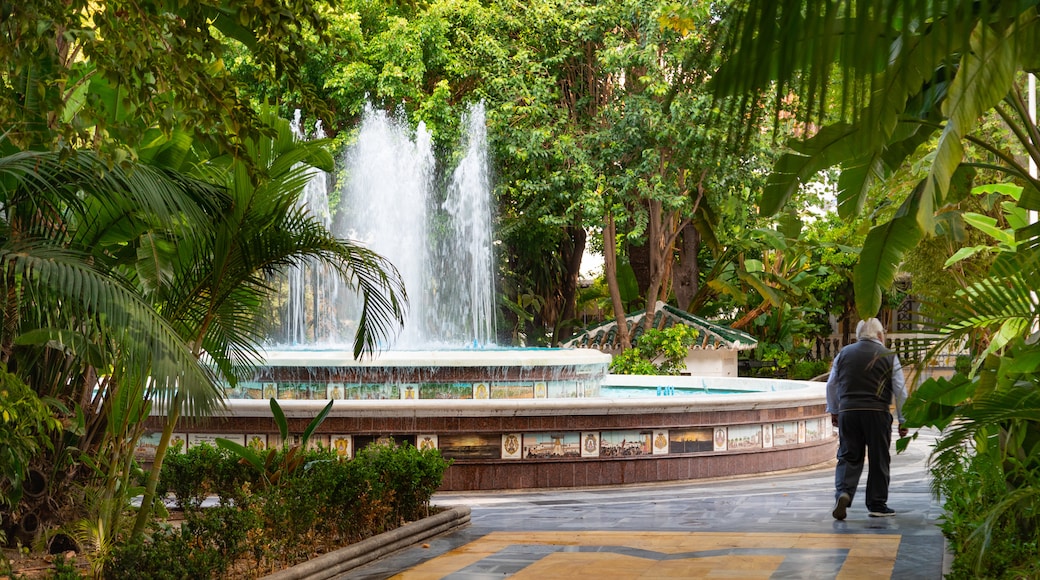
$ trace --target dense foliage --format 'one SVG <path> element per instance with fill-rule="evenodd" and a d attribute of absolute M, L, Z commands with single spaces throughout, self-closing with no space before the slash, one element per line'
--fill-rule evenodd
<path fill-rule="evenodd" d="M 955 396 L 929 382 L 919 397 L 939 397 L 920 423 L 971 428 L 950 433 L 945 481 L 969 491 L 1011 490 L 975 511 L 951 502 L 949 532 L 959 554 L 981 554 L 957 566 L 981 565 L 997 529 L 1035 541 L 1034 478 L 1033 418 L 978 414 L 979 406 L 1028 400 L 1035 369 L 1035 296 L 997 290 L 1040 285 L 1014 276 L 1006 261 L 1033 272 L 1040 230 L 1022 216 L 1040 207 L 1040 192 L 1023 159 L 1040 160 L 1037 129 L 1026 113 L 1023 75 L 1039 69 L 1036 42 L 1040 22 L 1034 2 L 927 2 L 756 0 L 683 4 L 650 0 L 436 0 L 425 2 L 272 0 L 134 1 L 45 0 L 0 3 L 0 361 L 6 365 L 0 414 L 0 510 L 14 523 L 27 465 L 44 465 L 49 497 L 39 503 L 48 526 L 78 523 L 102 563 L 116 544 L 143 531 L 172 431 L 182 416 L 210 414 L 222 404 L 214 372 L 231 384 L 256 358 L 276 275 L 309 256 L 327 262 L 366 293 L 371 309 L 354 346 L 357 355 L 390 337 L 403 315 L 403 292 L 390 265 L 349 241 L 339 240 L 294 207 L 308 165 L 331 169 L 331 147 L 346 144 L 366 103 L 426 124 L 443 154 L 457 140 L 459 111 L 478 100 L 486 103 L 496 183 L 501 343 L 558 344 L 578 324 L 579 268 L 586 246 L 605 255 L 604 273 L 588 297 L 630 337 L 623 315 L 662 300 L 747 330 L 760 339 L 759 357 L 794 375 L 819 370 L 802 359 L 812 336 L 830 333 L 829 315 L 847 329 L 854 309 L 869 317 L 899 297 L 892 281 L 909 271 L 917 288 L 935 288 L 928 311 L 942 335 L 965 340 L 975 358 L 954 383 Z M 164 433 L 135 534 L 124 525 L 128 498 L 139 493 L 133 450 L 155 405 L 165 413 Z M 285 120 L 296 107 L 324 121 L 334 140 L 303 144 L 289 137 Z M 813 211 L 826 200 L 812 186 L 837 192 L 835 212 Z M 649 369 L 650 354 L 635 352 L 618 365 Z M 297 472 L 299 456 L 278 455 L 284 473 Z M 212 523 L 200 517 L 179 534 L 199 534 Z M 177 555 L 177 535 L 157 536 Z M 968 480 L 973 469 L 987 476 L 975 489 Z M 442 154 L 441 179 L 454 160 Z"/>
<path fill-rule="evenodd" d="M 628 349 L 613 357 L 610 367 L 610 372 L 616 374 L 657 375 L 678 375 L 686 368 L 685 359 L 699 334 L 697 330 L 682 324 L 678 324 L 661 330 L 652 328 L 639 336 L 633 349 Z"/>
<path fill-rule="evenodd" d="M 160 489 L 171 493 L 186 516 L 178 528 L 160 523 L 149 537 L 125 543 L 114 551 L 105 578 L 178 577 L 204 578 L 231 577 L 255 577 L 290 566 L 312 557 L 429 515 L 431 497 L 449 464 L 436 450 L 418 450 L 413 446 L 388 443 L 361 448 L 352 460 L 340 460 L 334 451 L 319 449 L 304 452 L 300 469 L 278 480 L 276 485 L 265 484 L 261 473 L 234 453 L 205 444 L 185 450 L 173 450 L 164 465 Z M 201 508 L 200 499 L 216 496 L 219 506 Z M 281 449 L 276 454 L 287 455 L 292 449 Z"/>

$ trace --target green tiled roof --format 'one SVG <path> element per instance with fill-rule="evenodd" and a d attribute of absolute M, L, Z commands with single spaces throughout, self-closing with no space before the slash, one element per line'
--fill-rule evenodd
<path fill-rule="evenodd" d="M 658 302 L 652 327 L 662 330 L 678 324 L 684 324 L 698 330 L 699 334 L 693 349 L 722 349 L 745 350 L 754 348 L 757 344 L 757 340 L 745 332 L 713 323 L 707 320 L 676 308 L 662 302 Z M 566 347 L 579 348 L 592 348 L 607 352 L 619 351 L 621 345 L 617 344 L 617 321 L 610 321 L 585 330 L 562 345 Z M 625 317 L 633 331 L 631 339 L 635 343 L 643 332 L 643 321 L 645 317 L 645 310 Z"/>

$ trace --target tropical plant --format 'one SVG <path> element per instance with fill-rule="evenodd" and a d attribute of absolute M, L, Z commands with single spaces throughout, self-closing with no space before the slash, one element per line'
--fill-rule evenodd
<path fill-rule="evenodd" d="M 50 433 L 62 431 L 62 424 L 52 413 L 52 409 L 33 392 L 17 375 L 7 372 L 6 366 L 0 363 L 0 505 L 14 512 L 23 493 L 23 483 L 28 474 L 31 460 L 40 452 L 42 447 L 51 445 Z M 0 543 L 5 539 L 0 536 Z"/>
<path fill-rule="evenodd" d="M 355 357 L 375 350 L 402 323 L 405 293 L 396 269 L 380 256 L 350 241 L 336 238 L 318 220 L 295 202 L 309 177 L 308 165 L 331 169 L 332 160 L 319 141 L 301 142 L 293 135 L 289 123 L 268 109 L 263 115 L 273 134 L 243 143 L 247 158 L 224 156 L 209 160 L 201 169 L 214 181 L 225 185 L 230 201 L 205 224 L 208 235 L 176 240 L 175 244 L 153 244 L 138 268 L 145 294 L 191 347 L 194 355 L 209 362 L 229 384 L 237 384 L 240 372 L 247 372 L 261 359 L 260 350 L 266 337 L 265 300 L 273 291 L 270 278 L 290 266 L 312 259 L 330 268 L 359 291 L 363 302 L 354 343 Z M 152 505 L 163 458 L 182 410 L 177 399 L 161 408 L 166 420 L 135 527 L 135 534 L 143 532 Z M 169 147 L 186 151 L 189 144 L 170 142 Z M 172 158 L 183 159 L 183 153 Z"/>
<path fill-rule="evenodd" d="M 3 324 L 0 330 L 0 357 L 6 362 L 8 371 L 20 377 L 41 399 L 58 401 L 63 432 L 52 452 L 36 458 L 48 474 L 52 501 L 44 502 L 40 516 L 44 522 L 75 500 L 62 495 L 76 486 L 77 479 L 100 477 L 98 485 L 108 495 L 127 499 L 133 448 L 148 401 L 170 401 L 176 388 L 185 406 L 196 414 L 211 411 L 221 396 L 176 331 L 139 295 L 119 267 L 127 249 L 126 241 L 155 226 L 182 233 L 184 221 L 202 220 L 219 190 L 200 181 L 146 166 L 129 173 L 119 166 L 110 167 L 95 154 L 84 151 L 61 154 L 24 151 L 0 157 L 0 202 L 6 209 L 0 221 L 0 252 Z M 126 502 L 98 501 L 94 505 L 114 505 L 104 519 L 106 530 L 115 529 Z M 145 381 L 145 368 L 155 380 Z"/>
<path fill-rule="evenodd" d="M 932 152 L 923 159 L 927 172 L 912 191 L 892 192 L 894 215 L 870 229 L 855 274 L 857 308 L 862 318 L 875 315 L 881 304 L 881 291 L 891 284 L 901 257 L 923 237 L 948 226 L 935 213 L 952 208 L 969 192 L 956 178 L 962 164 L 997 170 L 1027 186 L 1018 205 L 1026 209 L 1040 209 L 1040 189 L 1025 167 L 1000 144 L 985 140 L 973 134 L 984 114 L 995 113 L 1008 125 L 1014 146 L 1034 160 L 1040 159 L 1038 132 L 1029 119 L 1016 72 L 1037 70 L 1037 13 L 1035 3 L 993 2 L 978 4 L 969 1 L 904 3 L 827 1 L 821 2 L 751 0 L 733 14 L 731 34 L 721 45 L 729 58 L 713 79 L 720 94 L 741 94 L 753 99 L 770 90 L 779 106 L 794 107 L 801 118 L 825 124 L 803 138 L 788 143 L 791 149 L 776 162 L 761 199 L 761 211 L 769 216 L 784 206 L 800 186 L 826 167 L 839 166 L 838 213 L 845 218 L 862 212 L 869 188 L 912 159 L 921 159 L 923 147 Z M 969 145 L 980 151 L 985 157 L 965 158 Z M 1019 234 L 1033 238 L 1038 231 L 1026 229 Z"/>
<path fill-rule="evenodd" d="M 229 45 L 241 45 L 253 55 L 258 75 L 271 74 L 298 86 L 299 34 L 323 28 L 311 2 L 286 1 L 173 3 L 108 1 L 45 1 L 3 4 L 0 8 L 0 203 L 4 208 L 0 230 L 0 260 L 4 273 L 0 359 L 42 399 L 61 401 L 69 411 L 57 407 L 64 429 L 53 450 L 35 458 L 48 470 L 51 497 L 43 504 L 50 516 L 79 517 L 69 503 L 86 510 L 96 537 L 116 538 L 120 530 L 119 520 L 134 492 L 132 453 L 152 404 L 169 406 L 175 396 L 187 414 L 207 414 L 217 406 L 221 395 L 192 349 L 139 291 L 139 281 L 171 274 L 163 265 L 145 259 L 155 249 L 209 235 L 201 229 L 230 201 L 219 188 L 169 169 L 133 163 L 142 144 L 154 143 L 157 135 L 182 143 L 193 134 L 209 149 L 238 152 L 244 138 L 259 135 L 265 127 L 221 61 Z M 98 501 L 77 501 L 85 481 L 100 488 Z M 179 148 L 165 148 L 167 154 L 183 153 Z"/>
<path fill-rule="evenodd" d="M 613 374 L 678 375 L 685 367 L 685 360 L 691 347 L 699 334 L 698 330 L 682 324 L 677 324 L 664 329 L 653 328 L 640 334 L 635 347 L 623 351 L 612 358 L 610 370 Z"/>
<path fill-rule="evenodd" d="M 331 411 L 334 401 L 330 401 L 305 427 L 298 442 L 290 444 L 288 422 L 280 405 L 275 398 L 270 398 L 270 406 L 274 420 L 280 434 L 281 449 L 272 448 L 265 450 L 254 449 L 224 438 L 216 438 L 216 444 L 221 448 L 227 450 L 239 458 L 241 462 L 250 465 L 260 474 L 262 483 L 267 486 L 276 485 L 285 477 L 294 475 L 297 470 L 304 466 L 304 457 L 310 438 Z"/>
<path fill-rule="evenodd" d="M 928 426 L 943 429 L 943 436 L 935 447 L 932 460 L 936 492 L 955 492 L 946 505 L 949 515 L 943 527 L 957 555 L 957 566 L 970 575 L 985 569 L 995 577 L 1030 570 L 1037 560 L 1036 540 L 1040 533 L 1040 376 L 1040 350 L 1035 329 L 1040 321 L 1040 303 L 1034 291 L 1040 281 L 1039 259 L 1035 251 L 1002 254 L 996 263 L 990 277 L 968 287 L 952 302 L 932 306 L 944 322 L 935 324 L 939 339 L 936 350 L 983 330 L 989 340 L 968 372 L 959 372 L 951 379 L 930 379 L 918 387 L 904 407 L 910 427 Z M 983 504 L 970 506 L 956 499 L 966 493 L 965 485 L 974 489 L 1003 489 L 1003 494 L 987 497 Z M 1010 544 L 1033 546 L 1011 561 L 999 557 Z"/>

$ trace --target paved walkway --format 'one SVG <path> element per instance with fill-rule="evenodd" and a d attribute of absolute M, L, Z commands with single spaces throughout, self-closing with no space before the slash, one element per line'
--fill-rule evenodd
<path fill-rule="evenodd" d="M 674 578 L 941 579 L 944 555 L 943 538 L 937 524 L 942 507 L 931 495 L 926 461 L 934 436 L 921 436 L 904 454 L 894 455 L 889 505 L 898 512 L 894 518 L 869 518 L 862 502 L 866 473 L 846 521 L 833 521 L 833 465 L 795 473 L 650 486 L 490 494 L 437 494 L 434 504 L 471 506 L 471 526 L 355 570 L 341 578 L 370 580 L 392 578 L 404 580 L 421 579 L 479 580 L 509 578 L 517 580 L 640 579 Z"/>

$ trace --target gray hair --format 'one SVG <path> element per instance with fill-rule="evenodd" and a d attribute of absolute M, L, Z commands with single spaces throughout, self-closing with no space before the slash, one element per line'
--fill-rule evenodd
<path fill-rule="evenodd" d="M 856 330 L 856 334 L 857 340 L 870 339 L 877 339 L 884 342 L 884 328 L 878 318 L 870 318 L 865 320 L 861 320 L 858 324 Z"/>

